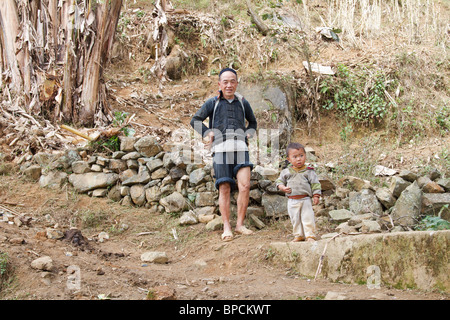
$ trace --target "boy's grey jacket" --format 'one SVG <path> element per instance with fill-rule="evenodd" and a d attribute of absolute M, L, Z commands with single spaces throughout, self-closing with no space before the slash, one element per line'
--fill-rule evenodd
<path fill-rule="evenodd" d="M 312 198 L 314 194 L 321 195 L 321 185 L 317 175 L 312 167 L 304 167 L 306 168 L 297 172 L 290 164 L 286 169 L 282 170 L 279 177 L 276 181 L 277 188 L 281 184 L 292 189 L 292 191 L 290 194 L 286 194 L 287 196 L 302 195 L 307 195 Z"/>

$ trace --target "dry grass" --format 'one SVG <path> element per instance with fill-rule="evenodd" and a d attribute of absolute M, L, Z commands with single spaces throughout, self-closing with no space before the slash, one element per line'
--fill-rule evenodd
<path fill-rule="evenodd" d="M 177 8 L 187 8 L 190 14 L 169 16 L 174 27 L 176 43 L 181 44 L 189 55 L 194 55 L 202 60 L 202 66 L 189 71 L 185 76 L 204 74 L 215 75 L 223 67 L 230 66 L 257 81 L 275 77 L 287 84 L 296 86 L 306 105 L 318 100 L 314 92 L 317 82 L 307 85 L 302 62 L 307 58 L 312 62 L 335 66 L 340 63 L 353 70 L 361 68 L 371 73 L 381 72 L 398 82 L 398 87 L 387 93 L 394 101 L 385 130 L 399 142 L 424 139 L 429 135 L 448 135 L 445 118 L 449 111 L 449 60 L 447 52 L 449 44 L 448 26 L 450 8 L 448 3 L 435 0 L 326 0 L 305 1 L 253 0 L 252 3 L 271 30 L 266 37 L 259 33 L 246 14 L 245 0 L 231 1 L 211 1 L 175 0 L 171 3 Z M 135 42 L 131 46 L 145 49 L 147 35 L 152 33 L 151 15 L 148 14 L 137 23 L 131 23 L 132 28 L 128 27 L 126 37 Z M 339 43 L 324 41 L 315 29 L 323 26 L 341 29 Z M 288 25 L 280 21 L 284 15 L 300 21 L 299 25 Z M 318 109 L 310 107 L 308 124 L 318 117 L 312 117 Z M 131 16 L 136 15 L 127 6 Z M 298 102 L 298 108 L 303 108 L 302 103 Z M 147 59 L 147 64 L 151 64 L 151 59 Z"/>

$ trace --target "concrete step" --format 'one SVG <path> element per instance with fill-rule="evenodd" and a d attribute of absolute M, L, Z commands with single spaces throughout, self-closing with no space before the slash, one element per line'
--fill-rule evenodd
<path fill-rule="evenodd" d="M 333 239 L 325 239 L 313 242 L 281 242 L 271 243 L 270 247 L 276 252 L 281 261 L 294 268 L 301 275 L 314 278 L 318 269 L 319 263 L 322 256 L 322 266 L 317 278 L 324 278 L 334 281 L 340 281 L 350 283 L 365 284 L 370 288 L 375 288 L 380 286 L 388 286 L 405 289 L 437 290 L 449 293 L 450 289 L 448 252 L 449 248 L 450 230 L 441 231 L 419 231 L 354 235 L 340 235 Z"/>

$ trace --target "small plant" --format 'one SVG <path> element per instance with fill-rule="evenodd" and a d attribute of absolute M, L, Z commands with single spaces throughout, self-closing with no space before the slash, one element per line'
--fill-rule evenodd
<path fill-rule="evenodd" d="M 13 269 L 10 263 L 9 258 L 7 253 L 0 252 L 0 297 L 2 292 L 5 287 L 10 286 L 13 280 L 12 273 L 13 273 Z"/>
<path fill-rule="evenodd" d="M 273 249 L 271 248 L 269 248 L 264 256 L 265 261 L 266 260 L 270 260 L 274 258 L 273 257 L 275 256 L 275 253 Z"/>
<path fill-rule="evenodd" d="M 114 152 L 120 150 L 120 141 L 118 137 L 119 136 L 113 136 L 108 138 L 102 139 L 100 139 L 94 142 L 89 143 L 93 149 L 98 152 Z"/>
<path fill-rule="evenodd" d="M 7 272 L 8 268 L 8 257 L 7 253 L 0 252 L 0 277 L 2 277 Z"/>
<path fill-rule="evenodd" d="M 449 107 L 445 105 L 443 107 L 439 109 L 436 113 L 436 122 L 439 126 L 439 128 L 442 132 L 442 135 L 450 131 L 450 107 Z"/>
<path fill-rule="evenodd" d="M 347 123 L 345 127 L 343 127 L 341 131 L 339 133 L 340 136 L 342 141 L 345 142 L 348 140 L 349 136 L 353 131 L 353 127 L 351 123 Z"/>
<path fill-rule="evenodd" d="M 419 223 L 416 227 L 416 230 L 426 231 L 430 231 L 445 230 L 450 229 L 450 222 L 441 218 L 438 216 L 425 216 Z M 444 210 L 448 209 L 448 204 L 441 209 L 441 211 Z"/>

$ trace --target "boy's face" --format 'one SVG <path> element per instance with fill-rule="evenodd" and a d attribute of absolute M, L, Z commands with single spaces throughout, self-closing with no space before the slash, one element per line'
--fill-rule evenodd
<path fill-rule="evenodd" d="M 289 149 L 287 159 L 293 166 L 297 168 L 301 168 L 305 163 L 306 159 L 306 154 L 304 150 L 302 149 L 296 150 L 298 149 Z"/>

